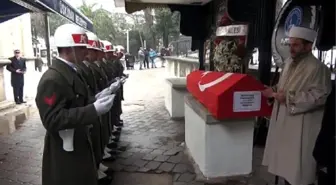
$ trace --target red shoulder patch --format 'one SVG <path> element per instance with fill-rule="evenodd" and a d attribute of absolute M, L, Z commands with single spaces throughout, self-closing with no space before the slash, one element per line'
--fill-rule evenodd
<path fill-rule="evenodd" d="M 54 92 L 53 95 L 49 97 L 44 97 L 44 101 L 47 105 L 51 106 L 55 104 L 56 96 L 56 95 Z"/>

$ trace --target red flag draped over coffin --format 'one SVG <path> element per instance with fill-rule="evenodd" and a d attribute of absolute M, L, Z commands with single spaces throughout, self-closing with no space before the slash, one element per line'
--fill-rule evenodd
<path fill-rule="evenodd" d="M 271 116 L 272 107 L 267 104 L 267 99 L 261 95 L 261 91 L 265 89 L 263 85 L 253 77 L 245 74 L 202 71 L 192 71 L 187 77 L 187 88 L 190 93 L 203 104 L 214 117 L 220 120 L 234 118 L 246 118 L 258 116 Z"/>

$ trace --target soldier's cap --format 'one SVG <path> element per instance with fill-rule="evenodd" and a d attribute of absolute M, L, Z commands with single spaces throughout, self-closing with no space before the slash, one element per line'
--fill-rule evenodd
<path fill-rule="evenodd" d="M 15 53 L 20 53 L 20 50 L 19 49 L 15 49 L 14 52 Z"/>

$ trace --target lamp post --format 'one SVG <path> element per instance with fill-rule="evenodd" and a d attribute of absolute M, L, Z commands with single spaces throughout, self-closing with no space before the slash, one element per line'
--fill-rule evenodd
<path fill-rule="evenodd" d="M 129 48 L 129 30 L 127 30 L 127 52 L 130 53 Z"/>

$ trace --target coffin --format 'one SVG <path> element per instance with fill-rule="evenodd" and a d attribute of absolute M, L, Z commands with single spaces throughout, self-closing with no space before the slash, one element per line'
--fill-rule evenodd
<path fill-rule="evenodd" d="M 272 107 L 267 102 L 267 98 L 263 97 L 261 91 L 266 87 L 253 77 L 245 74 L 202 71 L 198 70 L 190 73 L 187 77 L 187 89 L 212 115 L 216 119 L 221 120 L 225 119 L 246 118 L 261 116 L 271 116 Z"/>

